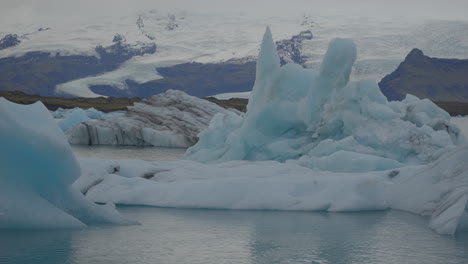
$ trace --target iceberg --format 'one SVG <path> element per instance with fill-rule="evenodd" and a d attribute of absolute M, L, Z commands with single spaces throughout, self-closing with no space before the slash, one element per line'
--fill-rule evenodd
<path fill-rule="evenodd" d="M 65 132 L 74 126 L 80 123 L 89 121 L 95 119 L 106 119 L 110 118 L 124 115 L 124 111 L 117 111 L 109 113 L 104 113 L 95 109 L 96 108 L 82 109 L 81 108 L 65 109 L 60 108 L 55 111 L 51 113 L 54 118 L 59 119 L 63 119 L 58 122 L 59 127 Z"/>
<path fill-rule="evenodd" d="M 85 122 L 91 120 L 88 116 L 84 110 L 77 108 L 72 111 L 65 116 L 63 120 L 62 120 L 57 123 L 60 128 L 65 132 L 74 126 L 80 123 Z"/>
<path fill-rule="evenodd" d="M 128 111 L 122 116 L 114 117 L 104 120 L 94 120 L 87 122 L 81 123 L 66 131 L 67 138 L 71 144 L 92 145 L 117 145 L 140 146 L 177 147 L 190 147 L 198 141 L 198 135 L 203 129 L 207 127 L 213 116 L 218 113 L 231 114 L 236 116 L 240 113 L 235 110 L 227 110 L 215 104 L 202 99 L 190 96 L 181 91 L 169 90 L 164 93 L 144 99 L 140 102 L 128 107 Z"/>
<path fill-rule="evenodd" d="M 101 206 L 90 201 L 71 185 L 81 175 L 79 164 L 75 157 L 65 136 L 42 103 L 38 102 L 34 104 L 25 106 L 12 103 L 0 97 L 0 144 L 2 148 L 0 152 L 0 228 L 79 228 L 95 224 L 127 224 L 131 222 L 122 217 L 111 204 Z"/>
<path fill-rule="evenodd" d="M 427 165 L 408 166 L 395 170 L 356 173 L 344 172 L 332 172 L 312 170 L 294 163 L 281 163 L 277 161 L 231 161 L 213 164 L 205 164 L 187 160 L 168 162 L 152 162 L 129 160 L 110 160 L 80 159 L 83 174 L 73 185 L 84 193 L 93 202 L 183 208 L 309 211 L 332 211 L 337 212 L 392 209 L 401 210 L 429 217 L 429 227 L 441 234 L 453 234 L 457 232 L 468 231 L 468 163 L 462 162 L 468 154 L 468 145 L 447 152 L 438 160 Z"/>
<path fill-rule="evenodd" d="M 214 117 L 208 128 L 201 133 L 199 142 L 187 150 L 184 159 L 208 163 L 213 163 L 234 160 L 274 160 L 282 162 L 292 162 L 314 169 L 339 172 L 361 172 L 394 169 L 408 165 L 425 164 L 438 159 L 442 154 L 464 143 L 464 137 L 456 125 L 452 123 L 449 114 L 427 99 L 422 100 L 410 95 L 402 102 L 389 102 L 381 92 L 376 82 L 370 80 L 350 81 L 350 74 L 357 55 L 355 44 L 349 39 L 332 39 L 318 74 L 295 64 L 280 65 L 279 58 L 269 29 L 267 29 L 263 39 L 257 65 L 256 81 L 247 106 L 247 113 L 242 117 L 227 113 L 221 113 Z"/>
<path fill-rule="evenodd" d="M 76 111 L 80 110 L 84 111 L 84 112 L 89 119 L 105 119 L 116 116 L 121 116 L 126 112 L 124 111 L 117 111 L 106 113 L 103 112 L 96 109 L 92 107 L 87 109 L 83 109 L 76 107 L 78 108 L 68 109 L 59 108 L 55 111 L 51 112 L 52 116 L 57 119 L 64 119 L 69 115 Z"/>
<path fill-rule="evenodd" d="M 266 29 L 257 65 L 257 78 L 245 116 L 229 112 L 216 114 L 206 129 L 200 133 L 200 141 L 186 151 L 185 160 L 170 162 L 149 162 L 141 161 L 80 159 L 83 175 L 73 185 L 94 202 L 189 208 L 345 211 L 380 210 L 393 209 L 402 210 L 429 217 L 429 227 L 442 235 L 468 230 L 468 163 L 464 162 L 468 153 L 468 145 L 464 144 L 464 138 L 447 113 L 428 100 L 421 100 L 409 94 L 402 102 L 388 102 L 373 81 L 349 82 L 349 75 L 356 56 L 356 48 L 351 40 L 337 39 L 332 41 L 318 74 L 291 63 L 280 67 L 270 30 Z"/>

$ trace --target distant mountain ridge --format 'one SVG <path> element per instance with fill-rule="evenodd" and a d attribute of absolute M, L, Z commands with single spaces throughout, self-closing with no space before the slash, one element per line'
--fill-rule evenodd
<path fill-rule="evenodd" d="M 379 84 L 382 91 L 389 100 L 402 100 L 407 94 L 411 94 L 421 98 L 427 98 L 433 101 L 442 102 L 461 102 L 468 103 L 468 59 L 454 59 L 432 58 L 424 55 L 423 51 L 414 48 L 406 57 L 396 70 L 382 79 Z"/>
<path fill-rule="evenodd" d="M 70 97 L 70 95 L 56 90 L 56 86 L 62 83 L 115 70 L 123 63 L 135 56 L 141 56 L 147 54 L 153 54 L 157 52 L 157 45 L 153 42 L 137 42 L 133 44 L 128 43 L 123 35 L 117 33 L 113 39 L 113 44 L 105 47 L 101 45 L 96 46 L 95 51 L 99 56 L 70 55 L 66 56 L 48 54 L 43 52 L 31 52 L 19 57 L 0 58 L 0 91 L 21 91 L 31 94 L 46 96 L 65 96 Z M 138 97 L 142 98 L 165 92 L 170 89 L 181 90 L 191 95 L 199 97 L 205 97 L 224 92 L 243 92 L 252 90 L 255 78 L 255 58 L 247 57 L 242 59 L 234 59 L 223 62 L 213 63 L 205 63 L 189 62 L 167 67 L 162 67 L 155 69 L 163 78 L 141 83 L 136 82 L 129 79 L 125 80 L 127 88 L 123 89 L 110 85 L 91 85 L 90 89 L 94 94 L 117 97 Z M 279 55 L 283 64 L 290 62 L 303 64 L 306 58 L 301 52 L 303 41 L 312 39 L 312 32 L 308 30 L 293 36 L 289 39 L 284 39 L 277 42 Z"/>

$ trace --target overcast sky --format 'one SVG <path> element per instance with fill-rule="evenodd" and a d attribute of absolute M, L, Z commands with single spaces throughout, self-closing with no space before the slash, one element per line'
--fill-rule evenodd
<path fill-rule="evenodd" d="M 256 14 L 260 16 L 284 14 L 315 13 L 335 15 L 345 14 L 349 16 L 372 17 L 391 17 L 406 16 L 418 18 L 422 17 L 438 19 L 468 20 L 468 0 L 0 0 L 0 21 L 21 22 L 31 22 L 45 17 L 62 19 L 68 17 L 75 17 L 98 16 L 103 14 L 128 15 L 154 8 L 159 9 L 184 9 L 188 11 L 209 12 L 243 12 Z"/>

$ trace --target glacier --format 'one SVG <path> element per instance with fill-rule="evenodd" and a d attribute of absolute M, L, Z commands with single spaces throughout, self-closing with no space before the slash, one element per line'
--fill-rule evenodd
<path fill-rule="evenodd" d="M 97 224 L 128 224 L 132 223 L 120 215 L 111 204 L 105 205 L 94 204 L 73 187 L 72 183 L 81 175 L 79 165 L 63 133 L 54 121 L 48 110 L 40 102 L 25 106 L 12 103 L 0 97 L 0 144 L 2 148 L 0 152 L 0 228 L 79 228 Z"/>
<path fill-rule="evenodd" d="M 458 127 L 452 123 L 449 114 L 427 99 L 421 100 L 409 94 L 402 102 L 388 102 L 376 83 L 370 80 L 350 81 L 350 74 L 357 55 L 356 47 L 350 39 L 335 39 L 331 41 L 319 72 L 314 72 L 293 64 L 288 64 L 282 67 L 269 29 L 267 28 L 258 58 L 256 80 L 244 117 L 221 113 L 214 117 L 208 128 L 201 133 L 199 142 L 188 150 L 183 158 L 203 162 L 219 162 L 233 160 L 276 160 L 282 162 L 292 162 L 314 169 L 330 171 L 359 172 L 393 169 L 408 165 L 424 164 L 436 160 L 445 152 L 464 143 L 464 137 Z"/>
<path fill-rule="evenodd" d="M 173 90 L 169 90 L 164 93 L 144 99 L 140 102 L 128 107 L 128 111 L 122 116 L 111 117 L 107 119 L 93 120 L 86 122 L 80 123 L 66 131 L 67 138 L 71 144 L 89 145 L 115 145 L 138 146 L 179 147 L 190 147 L 198 141 L 198 135 L 203 129 L 207 127 L 212 117 L 218 113 L 231 113 L 235 115 L 241 114 L 236 110 L 227 110 L 217 105 L 206 100 L 190 96 L 181 91 Z"/>
<path fill-rule="evenodd" d="M 207 129 L 201 132 L 199 142 L 187 151 L 183 160 L 168 162 L 154 162 L 122 160 L 79 159 L 84 173 L 73 185 L 94 202 L 190 208 L 322 211 L 403 210 L 428 217 L 430 228 L 441 234 L 451 234 L 468 230 L 468 165 L 466 161 L 468 146 L 458 127 L 452 123 L 449 115 L 428 100 L 421 100 L 409 94 L 402 102 L 388 102 L 373 81 L 349 81 L 349 75 L 357 54 L 355 44 L 349 39 L 333 39 L 318 74 L 291 63 L 280 67 L 270 30 L 266 29 L 257 65 L 257 78 L 245 116 L 229 112 L 215 114 Z"/>

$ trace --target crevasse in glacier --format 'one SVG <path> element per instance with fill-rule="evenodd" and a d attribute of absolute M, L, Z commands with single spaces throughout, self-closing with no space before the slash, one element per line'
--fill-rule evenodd
<path fill-rule="evenodd" d="M 402 102 L 388 102 L 374 81 L 366 80 L 349 82 L 349 78 L 357 53 L 353 41 L 348 39 L 332 39 L 318 74 L 295 64 L 288 64 L 281 67 L 270 30 L 266 29 L 257 63 L 256 81 L 249 101 L 247 113 L 242 117 L 229 113 L 222 113 L 215 116 L 207 129 L 201 133 L 199 142 L 187 151 L 184 158 L 201 162 L 218 162 L 230 160 L 275 160 L 283 162 L 293 162 L 310 168 L 329 171 L 356 172 L 386 170 L 412 164 L 423 164 L 435 160 L 448 150 L 463 142 L 464 138 L 457 127 L 451 123 L 449 114 L 427 99 L 422 100 L 410 95 Z"/>
<path fill-rule="evenodd" d="M 112 205 L 97 205 L 88 200 L 71 185 L 80 175 L 80 167 L 63 133 L 55 123 L 48 111 L 41 102 L 25 106 L 12 103 L 3 98 L 0 98 L 0 223 L 0 228 L 78 228 L 93 224 L 102 224 L 109 223 L 124 224 L 129 222 L 119 215 Z"/>

